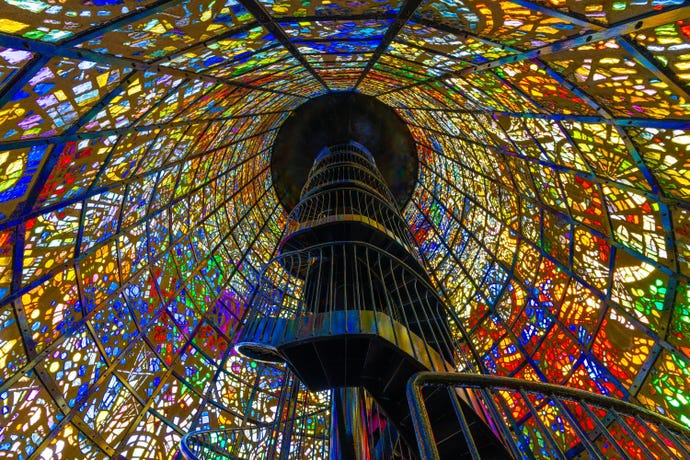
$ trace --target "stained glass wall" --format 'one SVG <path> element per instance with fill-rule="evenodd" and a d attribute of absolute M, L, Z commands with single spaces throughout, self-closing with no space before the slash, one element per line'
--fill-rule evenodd
<path fill-rule="evenodd" d="M 232 348 L 258 270 L 273 254 L 286 217 L 271 186 L 270 147 L 280 123 L 307 98 L 329 91 L 354 90 L 375 96 L 396 109 L 416 138 L 420 164 L 418 184 L 405 212 L 436 283 L 470 337 L 478 371 L 563 384 L 628 400 L 690 425 L 690 131 L 690 7 L 681 0 L 617 1 L 501 1 L 309 2 L 258 0 L 65 1 L 1 0 L 0 19 L 0 458 L 172 458 L 184 432 L 274 420 L 287 386 L 283 369 L 241 359 Z M 299 391 L 302 431 L 322 435 L 328 396 Z M 506 400 L 527 436 L 540 446 L 543 438 L 519 401 Z M 553 411 L 541 415 L 564 447 L 573 445 L 574 434 Z"/>

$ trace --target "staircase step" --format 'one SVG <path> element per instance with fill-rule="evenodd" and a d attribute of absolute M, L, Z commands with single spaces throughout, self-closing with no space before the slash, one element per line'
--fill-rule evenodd
<path fill-rule="evenodd" d="M 400 332 L 396 323 L 383 316 L 377 317 L 365 312 L 338 312 L 347 322 L 337 321 L 336 314 L 326 322 L 313 321 L 308 328 L 297 330 L 294 341 L 278 347 L 278 351 L 295 371 L 304 384 L 311 390 L 321 390 L 342 387 L 364 387 L 373 397 L 407 444 L 416 447 L 416 437 L 406 396 L 406 384 L 412 376 L 421 371 L 428 371 L 431 361 L 437 369 L 442 359 L 439 354 L 414 357 L 412 353 L 420 353 L 417 343 L 420 339 L 413 335 L 403 335 L 409 340 L 400 347 L 408 346 L 407 352 L 392 343 Z M 469 451 L 461 425 L 457 419 L 452 398 L 457 400 L 466 418 L 476 446 L 484 458 L 512 458 L 509 453 L 482 419 L 462 398 L 442 387 L 426 387 L 422 393 L 434 436 L 442 459 L 452 459 L 469 458 Z M 320 334 L 320 327 L 330 331 L 332 327 L 347 323 L 347 327 L 330 336 Z M 380 335 L 364 333 L 377 324 Z M 310 335 L 300 337 L 303 331 L 308 331 Z M 359 333 L 349 333 L 350 329 L 356 332 L 359 326 Z"/>

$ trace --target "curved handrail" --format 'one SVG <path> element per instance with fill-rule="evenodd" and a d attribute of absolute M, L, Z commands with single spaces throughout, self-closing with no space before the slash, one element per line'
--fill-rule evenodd
<path fill-rule="evenodd" d="M 394 197 L 386 185 L 385 181 L 378 171 L 373 171 L 362 164 L 356 163 L 337 163 L 312 170 L 308 177 L 306 182 L 301 191 L 301 197 L 303 198 L 312 194 L 317 190 L 335 183 L 342 182 L 355 182 L 377 193 L 384 199 L 394 201 Z M 346 175 L 349 171 L 353 175 Z M 338 174 L 334 177 L 333 178 L 333 174 Z"/>
<path fill-rule="evenodd" d="M 288 418 L 282 418 L 270 423 L 261 422 L 237 427 L 198 430 L 185 434 L 180 441 L 180 451 L 186 460 L 195 460 L 224 459 L 239 460 L 278 457 L 282 450 L 294 443 L 302 443 L 306 440 L 310 440 L 323 443 L 327 451 L 328 443 L 328 437 L 309 433 L 291 428 L 292 424 L 311 418 L 317 417 L 327 412 L 327 407 Z M 244 436 L 232 440 L 232 434 L 243 432 Z M 279 434 L 289 433 L 287 441 L 279 439 Z M 209 455 L 202 455 L 205 451 Z"/>
<path fill-rule="evenodd" d="M 257 425 L 253 426 L 238 427 L 223 429 L 213 429 L 201 430 L 187 433 L 182 438 L 180 442 L 180 450 L 184 458 L 188 460 L 201 460 L 193 450 L 191 446 L 194 442 L 207 447 L 216 453 L 231 459 L 241 459 L 241 457 L 234 455 L 230 452 L 225 451 L 210 443 L 197 441 L 196 438 L 212 437 L 215 434 L 225 434 L 248 430 L 258 430 L 268 428 L 268 426 Z"/>
<path fill-rule="evenodd" d="M 284 335 L 278 323 L 267 323 L 264 318 L 282 318 L 299 323 L 309 324 L 315 313 L 332 313 L 342 310 L 370 310 L 384 313 L 426 341 L 427 345 L 446 355 L 449 362 L 468 359 L 459 353 L 451 327 L 447 322 L 448 309 L 426 276 L 422 276 L 421 268 L 412 266 L 414 259 L 403 260 L 384 249 L 367 242 L 355 241 L 318 243 L 308 248 L 287 251 L 270 260 L 260 272 L 257 294 L 252 300 L 255 315 L 248 320 L 237 343 L 259 343 L 275 334 Z M 348 300 L 341 305 L 333 303 L 315 304 L 310 296 L 320 293 L 314 289 L 307 289 L 311 280 L 329 279 L 348 261 L 355 261 L 372 269 L 358 272 L 364 287 L 360 291 L 358 283 L 341 298 Z M 331 301 L 335 297 L 333 289 L 326 292 L 324 298 Z M 438 370 L 450 370 L 444 366 Z M 376 285 L 376 291 L 370 287 Z"/>
<path fill-rule="evenodd" d="M 381 200 L 379 196 L 366 189 L 339 189 L 335 191 L 320 191 L 304 197 L 288 215 L 286 234 L 290 234 L 308 223 L 313 226 L 319 224 L 322 218 L 340 215 L 358 215 L 365 216 L 378 222 L 395 226 L 393 231 L 400 235 L 405 235 L 412 240 L 409 230 L 394 204 L 385 200 Z M 330 209 L 333 205 L 342 207 L 340 211 L 327 214 L 322 213 L 324 209 Z"/>
<path fill-rule="evenodd" d="M 180 442 L 180 451 L 184 459 L 189 460 L 229 459 L 234 460 L 253 460 L 259 458 L 271 458 L 280 456 L 282 458 L 284 448 L 279 441 L 278 433 L 289 431 L 279 427 L 258 425 L 223 429 L 210 429 L 191 432 L 184 435 Z M 327 441 L 327 437 L 311 436 L 306 436 L 312 440 L 322 442 Z M 232 435 L 244 431 L 244 436 L 238 436 L 239 442 L 231 439 Z M 250 447 L 247 442 L 241 442 L 242 438 L 253 439 Z M 294 437 L 300 435 L 292 433 L 291 442 L 295 441 Z M 230 442 L 231 446 L 229 450 L 224 444 Z M 233 452 L 232 448 L 239 448 L 240 452 Z M 303 441 L 305 436 L 301 434 Z M 283 458 L 289 458 L 286 454 Z"/>
<path fill-rule="evenodd" d="M 527 396 L 528 393 L 550 398 L 579 437 L 583 448 L 594 458 L 607 458 L 595 445 L 596 437 L 605 437 L 624 458 L 627 454 L 605 425 L 588 406 L 593 406 L 609 411 L 613 418 L 637 446 L 643 450 L 655 447 L 675 456 L 690 458 L 690 428 L 647 409 L 618 399 L 566 386 L 492 375 L 457 373 L 421 372 L 409 379 L 407 387 L 407 397 L 421 455 L 425 459 L 439 459 L 429 416 L 425 409 L 422 388 L 426 386 L 444 386 L 455 394 L 457 389 L 476 391 L 473 396 L 478 397 L 489 416 L 498 423 L 504 441 L 514 454 L 522 452 L 525 448 L 530 449 L 514 421 L 504 424 L 507 407 L 496 403 L 493 391 L 510 391 L 517 392 L 544 433 L 548 442 L 561 458 L 566 458 L 544 424 L 538 420 L 537 410 Z M 597 429 L 588 431 L 579 424 L 564 401 L 578 404 Z M 473 458 L 480 458 L 459 405 L 455 409 Z M 658 445 L 652 446 L 638 438 L 644 433 L 636 433 L 620 415 L 633 418 Z M 647 451 L 648 458 L 659 457 Z M 659 432 L 650 428 L 646 423 L 651 423 Z M 596 432 L 595 438 L 591 439 L 592 432 Z"/>
<path fill-rule="evenodd" d="M 376 282 L 389 274 L 400 283 L 398 288 L 390 284 L 384 287 L 385 301 L 380 307 L 382 312 L 406 325 L 411 325 L 414 332 L 426 339 L 456 353 L 455 361 L 458 366 L 472 365 L 473 361 L 457 344 L 457 340 L 467 340 L 467 335 L 457 317 L 445 304 L 428 278 L 420 273 L 420 268 L 410 265 L 417 262 L 413 257 L 405 261 L 384 249 L 364 241 L 333 241 L 313 245 L 308 248 L 286 251 L 271 259 L 261 270 L 258 277 L 258 286 L 251 300 L 255 314 L 246 324 L 238 342 L 254 342 L 258 331 L 263 337 L 272 334 L 263 321 L 263 317 L 279 317 L 293 320 L 299 318 L 305 319 L 311 313 L 304 301 L 303 280 L 310 275 L 303 273 L 301 279 L 293 273 L 303 270 L 311 270 L 313 262 L 327 256 L 344 254 L 343 251 L 365 251 L 357 257 L 369 262 L 385 261 L 384 273 L 374 273 L 370 276 L 379 277 Z M 404 310 L 405 299 L 421 299 L 421 309 Z M 366 305 L 354 297 L 355 304 L 348 309 L 372 309 L 373 305 Z M 437 328 L 431 329 L 426 324 L 438 324 Z M 452 323 L 445 323 L 445 318 L 450 318 Z M 311 276 L 319 276 L 314 269 Z M 433 369 L 442 372 L 448 369 Z"/>
<path fill-rule="evenodd" d="M 356 222 L 363 223 L 385 234 L 390 238 L 398 243 L 401 247 L 406 249 L 416 260 L 420 260 L 417 249 L 412 243 L 403 241 L 398 234 L 391 230 L 374 219 L 360 214 L 344 214 L 325 216 L 302 222 L 292 221 L 288 221 L 289 236 L 280 241 L 279 246 L 282 249 L 297 234 L 306 230 L 310 230 L 317 226 L 329 224 L 346 220 L 350 222 Z"/>
<path fill-rule="evenodd" d="M 399 266 L 412 273 L 417 273 L 417 269 L 412 267 L 405 261 L 368 242 L 358 241 L 333 241 L 316 244 L 307 249 L 302 249 L 287 251 L 269 260 L 259 273 L 259 279 L 262 280 L 272 264 L 278 262 L 282 259 L 292 257 L 310 257 L 310 255 L 305 256 L 304 253 L 312 254 L 323 248 L 335 247 L 339 247 L 347 243 L 353 245 L 367 248 L 374 252 L 381 253 L 391 258 L 394 263 Z M 418 276 L 419 281 L 436 296 L 440 298 L 439 294 L 429 280 L 422 277 Z"/>

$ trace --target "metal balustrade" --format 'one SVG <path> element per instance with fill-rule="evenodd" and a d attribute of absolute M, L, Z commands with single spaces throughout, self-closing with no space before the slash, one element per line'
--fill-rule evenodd
<path fill-rule="evenodd" d="M 445 391 L 472 401 L 474 408 L 494 420 L 493 427 L 515 458 L 537 459 L 541 458 L 582 459 L 636 458 L 661 460 L 690 458 L 690 429 L 657 413 L 621 400 L 569 387 L 506 377 L 475 374 L 422 372 L 413 377 L 408 381 L 407 395 L 422 460 L 435 460 L 440 458 L 437 447 L 439 442 L 434 436 L 432 424 L 425 406 L 425 393 L 432 391 Z M 481 458 L 465 420 L 466 412 L 456 403 L 454 411 L 474 460 Z"/>
<path fill-rule="evenodd" d="M 308 177 L 312 177 L 317 168 L 344 163 L 354 163 L 368 168 L 375 162 L 372 156 L 369 156 L 365 150 L 360 149 L 357 154 L 353 155 L 352 149 L 348 143 L 344 147 L 338 150 L 338 146 L 334 146 L 329 149 L 330 154 L 318 157 L 317 158 L 314 163 Z"/>
<path fill-rule="evenodd" d="M 353 141 L 349 143 L 333 146 L 324 149 L 316 159 L 310 171 L 301 193 L 303 198 L 325 187 L 330 188 L 340 184 L 347 186 L 356 183 L 358 187 L 364 187 L 378 194 L 385 200 L 394 205 L 395 201 L 383 177 L 376 166 L 373 156 L 362 146 Z"/>
<path fill-rule="evenodd" d="M 202 430 L 189 433 L 184 436 L 180 443 L 180 451 L 186 460 L 218 460 L 222 459 L 241 460 L 263 460 L 284 459 L 327 458 L 329 445 L 327 435 L 318 436 L 297 431 L 285 430 L 272 425 L 251 425 L 242 427 L 214 430 Z"/>
<path fill-rule="evenodd" d="M 185 435 L 180 444 L 181 452 L 185 459 L 191 460 L 258 458 L 265 457 L 269 451 L 269 447 L 275 444 L 275 432 L 271 426 L 247 426 L 221 430 L 205 430 L 192 432 Z"/>
<path fill-rule="evenodd" d="M 244 355 L 250 343 L 279 345 L 309 338 L 333 336 L 339 334 L 368 333 L 381 336 L 412 356 L 425 362 L 434 370 L 454 370 L 456 343 L 447 321 L 449 313 L 433 288 L 417 271 L 389 253 L 368 243 L 334 242 L 321 244 L 305 250 L 286 252 L 271 260 L 262 272 L 257 292 L 252 303 L 254 315 L 246 324 L 242 334 L 244 342 L 237 345 Z M 353 270 L 347 263 L 360 263 L 367 269 Z"/>
<path fill-rule="evenodd" d="M 331 441 L 337 436 L 337 430 L 331 430 L 329 435 L 316 436 L 312 434 L 306 435 L 302 432 L 284 429 L 288 423 L 282 422 L 277 427 L 271 424 L 246 426 L 213 430 L 201 430 L 185 434 L 180 443 L 180 451 L 184 460 L 271 460 L 275 459 L 298 460 L 317 458 L 333 458 L 339 454 L 330 451 L 338 444 Z M 403 440 L 373 399 L 364 393 L 365 397 L 362 407 L 369 415 L 365 420 L 366 426 L 355 427 L 360 432 L 362 443 L 361 448 L 367 458 L 395 460 L 417 460 L 417 445 L 410 445 Z"/>
<path fill-rule="evenodd" d="M 312 399 L 304 393 L 303 387 L 292 372 L 286 371 L 280 383 L 280 392 L 272 413 L 273 420 L 257 420 L 252 417 L 251 411 L 236 422 L 243 425 L 211 430 L 200 430 L 189 433 L 182 438 L 180 449 L 184 458 L 195 460 L 230 459 L 236 460 L 243 459 L 251 460 L 321 458 L 327 458 L 329 450 L 329 431 L 327 401 L 317 406 L 311 406 L 302 402 Z"/>
<path fill-rule="evenodd" d="M 407 225 L 394 205 L 366 190 L 354 188 L 344 188 L 313 194 L 303 199 L 290 213 L 287 220 L 286 235 L 291 235 L 297 232 L 334 222 L 345 221 L 359 221 L 387 234 L 396 241 L 419 260 L 417 249 L 411 242 L 411 237 Z"/>
<path fill-rule="evenodd" d="M 371 169 L 356 163 L 341 163 L 322 169 L 315 170 L 308 178 L 302 192 L 302 198 L 325 188 L 331 188 L 340 184 L 346 186 L 353 183 L 379 194 L 381 198 L 394 203 L 394 197 L 379 174 L 372 172 Z"/>
<path fill-rule="evenodd" d="M 467 413 L 456 397 L 472 401 L 474 409 L 482 412 L 497 422 L 491 425 L 516 459 L 592 459 L 631 458 L 664 460 L 690 458 L 690 429 L 658 414 L 621 400 L 569 387 L 498 376 L 460 373 L 422 372 L 413 376 L 407 384 L 407 400 L 415 430 L 417 446 L 405 443 L 388 425 L 386 414 L 369 398 L 364 406 L 369 414 L 364 428 L 367 454 L 372 459 L 414 459 L 433 460 L 440 459 L 432 425 L 424 402 L 430 392 L 447 392 L 461 429 L 457 436 L 464 436 L 473 459 L 483 458 L 476 447 L 465 417 Z M 287 429 L 287 422 L 277 424 L 257 425 L 217 430 L 204 430 L 185 434 L 180 445 L 183 458 L 190 460 L 230 459 L 235 460 L 283 459 L 326 458 L 330 448 L 328 436 Z M 536 442 L 529 436 L 537 436 L 540 441 Z"/>

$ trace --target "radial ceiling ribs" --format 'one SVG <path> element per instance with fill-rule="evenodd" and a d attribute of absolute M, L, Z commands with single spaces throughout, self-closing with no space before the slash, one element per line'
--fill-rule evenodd
<path fill-rule="evenodd" d="M 384 94 L 402 91 L 413 87 L 438 81 L 443 81 L 453 77 L 471 74 L 499 67 L 508 64 L 530 59 L 539 59 L 554 53 L 576 48 L 589 43 L 602 41 L 623 36 L 627 34 L 667 24 L 679 19 L 683 19 L 690 16 L 690 6 L 682 4 L 680 5 L 672 6 L 660 12 L 644 14 L 610 26 L 605 28 L 598 26 L 599 30 L 568 38 L 536 48 L 525 51 L 512 50 L 517 53 L 487 62 L 471 66 L 458 71 L 451 72 L 411 84 L 396 88 Z M 463 30 L 458 30 L 445 26 L 439 29 L 462 35 L 471 36 L 475 38 L 482 38 Z M 437 26 L 433 21 L 421 20 L 421 22 L 437 28 Z M 508 49 L 513 49 L 492 41 L 493 45 Z"/>
<path fill-rule="evenodd" d="M 637 117 L 618 117 L 610 118 L 598 115 L 590 115 L 539 113 L 520 112 L 491 110 L 469 109 L 436 108 L 424 107 L 408 107 L 412 110 L 420 110 L 432 112 L 444 112 L 478 114 L 484 114 L 493 117 L 497 117 L 501 116 L 531 119 L 546 119 L 556 121 L 575 121 L 583 123 L 605 123 L 618 125 L 624 127 L 648 127 L 662 129 L 673 129 L 686 130 L 690 129 L 690 121 L 685 119 L 649 119 Z"/>
<path fill-rule="evenodd" d="M 279 94 L 285 94 L 297 97 L 302 96 L 262 87 L 258 87 L 243 83 L 209 75 L 199 74 L 162 65 L 160 60 L 151 63 L 135 59 L 109 55 L 67 45 L 57 44 L 26 38 L 0 32 L 0 46 L 23 50 L 28 50 L 46 57 L 58 57 L 95 62 L 130 68 L 135 70 L 155 72 L 189 79 L 193 79 L 249 89 Z"/>
<path fill-rule="evenodd" d="M 397 35 L 401 29 L 408 21 L 422 2 L 422 0 L 407 0 L 401 8 L 394 22 L 390 25 L 383 38 L 374 52 L 367 65 L 361 73 L 354 87 L 356 89 L 366 77 L 368 73 L 373 67 L 381 56 L 387 49 L 390 44 Z"/>
<path fill-rule="evenodd" d="M 263 6 L 254 0 L 238 0 L 257 20 L 264 27 L 275 36 L 275 37 L 310 74 L 327 90 L 329 89 L 327 85 L 320 76 L 307 61 L 290 40 L 286 33 L 266 11 Z"/>

